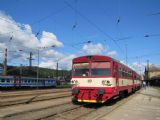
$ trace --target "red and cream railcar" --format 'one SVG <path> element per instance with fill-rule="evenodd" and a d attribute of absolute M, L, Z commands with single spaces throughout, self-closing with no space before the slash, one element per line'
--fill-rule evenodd
<path fill-rule="evenodd" d="M 79 102 L 88 102 L 99 103 L 103 103 L 109 99 L 110 99 L 116 96 L 121 95 L 119 96 L 133 92 L 140 87 L 140 76 L 134 71 L 133 70 L 114 59 L 110 57 L 106 56 L 83 56 L 81 57 L 75 58 L 73 59 L 72 72 L 72 77 L 71 81 L 72 87 L 72 91 L 73 99 Z"/>

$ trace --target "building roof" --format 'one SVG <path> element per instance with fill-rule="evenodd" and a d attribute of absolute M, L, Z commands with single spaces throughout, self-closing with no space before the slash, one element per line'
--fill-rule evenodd
<path fill-rule="evenodd" d="M 153 72 L 156 71 L 160 71 L 160 65 L 155 65 L 153 64 L 149 66 L 149 71 Z"/>

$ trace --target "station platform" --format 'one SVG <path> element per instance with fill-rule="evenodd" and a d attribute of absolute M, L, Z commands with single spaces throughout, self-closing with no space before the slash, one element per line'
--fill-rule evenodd
<path fill-rule="evenodd" d="M 113 111 L 100 119 L 101 120 L 160 120 L 160 86 L 159 88 L 153 87 L 147 87 L 146 89 L 142 88 L 137 94 L 134 98 L 128 101 L 123 105 Z"/>

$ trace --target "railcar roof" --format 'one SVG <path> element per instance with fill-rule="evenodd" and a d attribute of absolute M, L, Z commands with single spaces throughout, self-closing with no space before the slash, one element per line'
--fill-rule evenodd
<path fill-rule="evenodd" d="M 114 60 L 114 59 L 108 56 L 96 55 L 90 55 L 86 56 L 81 56 L 73 59 L 73 62 L 88 61 L 90 60 L 86 57 L 92 57 L 92 60 L 101 60 L 99 61 L 103 60 L 101 61 L 106 60 Z"/>
<path fill-rule="evenodd" d="M 53 78 L 37 78 L 40 80 L 56 80 Z M 21 77 L 21 79 L 38 79 L 35 77 Z M 0 76 L 0 78 L 14 78 L 14 76 Z M 19 78 L 19 76 L 16 76 L 16 78 Z"/>
<path fill-rule="evenodd" d="M 85 56 L 81 56 L 73 59 L 73 62 L 76 62 L 74 63 L 79 62 L 89 61 L 90 60 L 86 57 L 93 57 L 92 60 L 105 61 L 103 60 L 110 61 L 114 61 L 122 65 L 123 66 L 124 66 L 136 73 L 138 76 L 139 74 L 138 73 L 128 66 L 113 58 L 108 56 L 98 55 L 89 55 Z"/>
<path fill-rule="evenodd" d="M 13 78 L 13 76 L 2 76 L 1 74 L 0 78 Z"/>

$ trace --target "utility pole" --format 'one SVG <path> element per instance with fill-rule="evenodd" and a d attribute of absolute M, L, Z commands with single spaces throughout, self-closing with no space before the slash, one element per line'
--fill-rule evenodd
<path fill-rule="evenodd" d="M 126 52 L 126 65 L 128 65 L 128 53 L 127 48 L 127 44 L 125 44 Z"/>
<path fill-rule="evenodd" d="M 47 47 L 38 47 L 37 50 L 38 57 L 37 60 L 37 87 L 38 89 L 39 79 L 39 68 L 40 56 L 40 52 L 39 54 L 40 49 L 49 48 Z M 55 47 L 55 45 L 51 45 L 53 46 L 49 46 L 51 47 Z"/>
<path fill-rule="evenodd" d="M 38 51 L 38 55 L 37 64 L 38 62 L 37 67 L 37 87 L 38 89 L 39 77 L 39 47 L 38 49 L 37 53 Z"/>
<path fill-rule="evenodd" d="M 138 69 L 140 76 L 141 74 L 141 66 L 140 57 L 137 56 L 136 58 L 137 58 Z"/>
<path fill-rule="evenodd" d="M 3 75 L 7 75 L 7 49 L 6 47 L 5 52 L 4 65 L 4 70 Z"/>
<path fill-rule="evenodd" d="M 22 75 L 22 64 L 20 64 L 20 78 Z"/>
<path fill-rule="evenodd" d="M 149 78 L 149 60 L 147 60 L 147 81 Z"/>
<path fill-rule="evenodd" d="M 62 68 L 62 78 L 64 78 L 64 72 Z"/>
<path fill-rule="evenodd" d="M 33 53 L 31 52 L 30 51 L 29 58 L 26 59 L 29 59 L 29 66 L 31 69 L 32 65 L 32 60 L 34 60 L 32 57 Z"/>
<path fill-rule="evenodd" d="M 58 60 L 57 62 L 56 73 L 56 77 L 58 81 Z"/>

